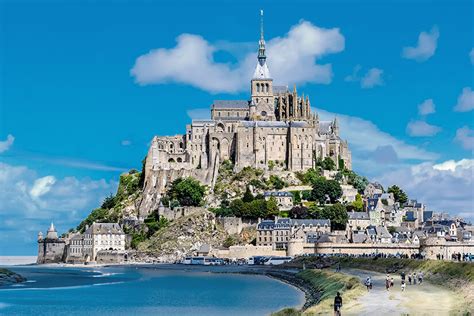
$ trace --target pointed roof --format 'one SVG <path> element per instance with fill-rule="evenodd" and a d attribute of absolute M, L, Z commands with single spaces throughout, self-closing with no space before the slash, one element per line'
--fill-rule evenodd
<path fill-rule="evenodd" d="M 255 71 L 254 72 L 253 79 L 271 79 L 271 76 L 268 67 L 266 63 L 265 44 L 263 26 L 263 10 L 260 10 L 261 19 L 260 34 L 259 46 L 258 53 L 258 60 Z"/>
<path fill-rule="evenodd" d="M 50 227 L 48 230 L 48 232 L 56 232 L 56 230 L 52 221 Z"/>

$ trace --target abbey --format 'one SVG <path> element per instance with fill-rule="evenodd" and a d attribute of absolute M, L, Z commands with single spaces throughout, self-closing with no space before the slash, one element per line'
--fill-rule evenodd
<path fill-rule="evenodd" d="M 250 100 L 217 100 L 211 105 L 211 120 L 193 120 L 191 124 L 186 126 L 186 134 L 174 136 L 154 137 L 147 158 L 147 166 L 153 170 L 187 170 L 195 175 L 200 168 L 203 175 L 206 169 L 211 179 L 217 171 L 217 166 L 224 160 L 233 161 L 236 171 L 248 166 L 255 168 L 295 171 L 306 170 L 315 166 L 317 159 L 332 158 L 338 167 L 343 163 L 345 168 L 351 169 L 351 153 L 348 147 L 348 143 L 340 138 L 338 121 L 320 121 L 319 117 L 311 108 L 309 97 L 297 94 L 296 87 L 291 90 L 286 86 L 274 85 L 266 60 L 266 51 L 262 23 L 256 68 L 250 83 Z"/>

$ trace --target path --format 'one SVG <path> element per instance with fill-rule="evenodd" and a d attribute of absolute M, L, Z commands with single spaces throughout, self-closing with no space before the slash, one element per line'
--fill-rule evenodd
<path fill-rule="evenodd" d="M 371 276 L 373 283 L 373 289 L 365 294 L 356 301 L 344 305 L 343 310 L 343 315 L 431 315 L 448 315 L 455 308 L 456 300 L 455 296 L 453 292 L 438 286 L 435 286 L 424 281 L 422 285 L 407 285 L 404 292 L 401 291 L 400 282 L 400 275 L 396 274 L 391 274 L 394 278 L 394 287 L 387 291 L 385 288 L 385 282 L 386 274 L 353 269 L 346 269 L 341 272 L 360 277 L 363 284 L 367 276 Z"/>

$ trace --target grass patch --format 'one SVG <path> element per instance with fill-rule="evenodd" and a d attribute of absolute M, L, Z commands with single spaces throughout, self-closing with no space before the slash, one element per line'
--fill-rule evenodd
<path fill-rule="evenodd" d="M 311 307 L 305 311 L 299 311 L 293 308 L 287 308 L 273 314 L 271 315 L 278 316 L 323 315 L 331 314 L 333 310 L 333 302 L 337 292 L 340 292 L 343 297 L 344 304 L 357 298 L 364 293 L 365 293 L 364 288 L 358 278 L 338 273 L 328 271 L 312 269 L 308 269 L 298 273 L 297 276 L 309 284 L 317 291 L 321 293 L 320 299 L 317 305 Z"/>

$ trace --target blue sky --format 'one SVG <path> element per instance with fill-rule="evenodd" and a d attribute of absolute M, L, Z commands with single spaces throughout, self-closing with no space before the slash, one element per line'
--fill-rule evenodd
<path fill-rule="evenodd" d="M 421 199 L 431 210 L 444 210 L 472 218 L 473 197 L 473 6 L 472 1 L 253 1 L 234 3 L 227 1 L 204 2 L 118 1 L 101 1 L 82 3 L 75 1 L 0 1 L 0 223 L 0 254 L 34 254 L 36 233 L 46 229 L 52 219 L 61 232 L 75 225 L 109 193 L 115 191 L 119 174 L 131 168 L 140 168 L 148 143 L 154 135 L 170 135 L 184 132 L 185 125 L 193 118 L 203 116 L 214 99 L 246 99 L 259 35 L 259 9 L 265 10 L 265 36 L 268 47 L 268 62 L 276 84 L 297 84 L 298 91 L 310 95 L 312 107 L 325 119 L 340 118 L 343 137 L 348 139 L 352 150 L 355 170 L 385 184 L 397 183 L 406 189 L 411 197 Z"/>

